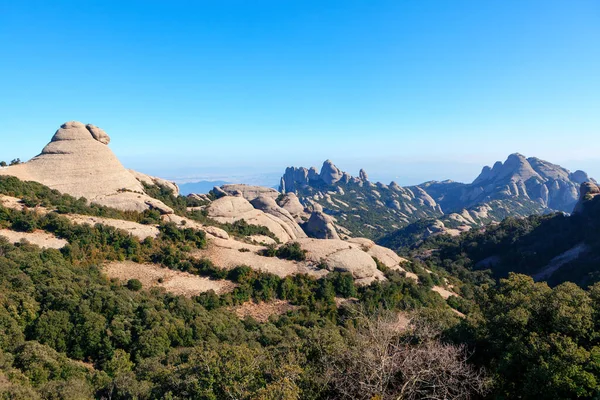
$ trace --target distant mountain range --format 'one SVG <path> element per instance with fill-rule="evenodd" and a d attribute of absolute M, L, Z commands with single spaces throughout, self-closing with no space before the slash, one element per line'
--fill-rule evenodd
<path fill-rule="evenodd" d="M 410 230 L 410 236 L 426 236 L 437 233 L 457 234 L 473 227 L 500 221 L 509 216 L 524 216 L 558 211 L 570 213 L 577 202 L 579 186 L 584 182 L 593 180 L 583 171 L 571 172 L 561 166 L 533 157 L 528 158 L 517 153 L 510 155 L 504 163 L 498 161 L 491 167 L 485 166 L 480 174 L 471 184 L 448 181 L 432 181 L 413 186 L 403 187 L 394 182 L 388 184 L 369 182 L 367 173 L 362 169 L 357 178 L 339 169 L 329 160 L 324 162 L 320 172 L 315 168 L 291 167 L 287 168 L 279 183 L 281 193 L 295 192 L 304 206 L 321 210 L 334 218 L 337 228 L 346 234 L 369 237 L 393 244 L 395 236 L 404 237 Z"/>

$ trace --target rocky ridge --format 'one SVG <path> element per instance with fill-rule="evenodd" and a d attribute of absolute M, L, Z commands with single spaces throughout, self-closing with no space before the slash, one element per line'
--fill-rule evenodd
<path fill-rule="evenodd" d="M 504 163 L 498 162 L 492 167 L 484 167 L 480 175 L 470 184 L 448 181 L 437 182 L 433 181 L 410 187 L 402 187 L 395 182 L 388 184 L 369 182 L 367 172 L 361 169 L 357 178 L 337 168 L 330 160 L 325 161 L 319 174 L 315 168 L 288 167 L 280 181 L 281 193 L 295 193 L 302 204 L 310 209 L 322 211 L 330 218 L 338 231 L 344 230 L 347 236 L 362 236 L 378 239 L 414 224 L 418 223 L 424 237 L 431 234 L 448 233 L 456 235 L 473 227 L 500 221 L 509 216 L 523 216 L 559 211 L 571 213 L 577 202 L 579 184 L 593 180 L 583 171 L 571 172 L 562 167 L 534 157 L 527 158 L 520 154 L 516 153 L 509 156 Z M 424 225 L 421 221 L 431 221 Z"/>

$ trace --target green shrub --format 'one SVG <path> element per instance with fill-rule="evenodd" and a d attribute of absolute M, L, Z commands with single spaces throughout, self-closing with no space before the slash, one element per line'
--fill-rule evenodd
<path fill-rule="evenodd" d="M 127 288 L 133 291 L 138 291 L 142 289 L 142 283 L 137 279 L 129 279 L 127 283 Z"/>

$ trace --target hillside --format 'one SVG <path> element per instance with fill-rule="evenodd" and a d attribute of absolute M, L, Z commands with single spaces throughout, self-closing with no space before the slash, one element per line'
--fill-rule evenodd
<path fill-rule="evenodd" d="M 414 236 L 420 239 L 436 233 L 458 234 L 472 228 L 500 221 L 509 216 L 525 216 L 560 211 L 570 213 L 577 202 L 577 191 L 580 184 L 591 179 L 582 171 L 571 172 L 559 166 L 533 157 L 527 158 L 519 154 L 511 154 L 504 163 L 498 162 L 492 167 L 484 167 L 480 175 L 470 184 L 449 181 L 437 182 L 433 181 L 410 187 L 402 187 L 392 181 L 389 185 L 369 182 L 367 173 L 362 169 L 357 178 L 338 169 L 330 160 L 326 161 L 319 173 L 314 167 L 309 169 L 288 167 L 281 179 L 280 192 L 285 193 L 295 192 L 302 203 L 310 209 L 322 210 L 334 219 L 336 225 L 347 235 L 357 235 L 381 240 L 380 243 L 404 243 Z"/>
<path fill-rule="evenodd" d="M 206 195 L 181 196 L 171 183 L 126 170 L 143 187 L 129 205 L 123 197 L 116 208 L 100 204 L 105 196 L 118 196 L 109 185 L 101 192 L 95 182 L 114 176 L 112 172 L 70 176 L 68 168 L 62 172 L 67 185 L 52 179 L 53 186 L 76 190 L 68 184 L 89 185 L 99 192 L 94 202 L 59 191 L 34 180 L 24 181 L 14 176 L 0 176 L 0 399 L 280 399 L 290 400 L 432 398 L 594 398 L 600 394 L 599 370 L 596 357 L 600 327 L 600 285 L 584 290 L 568 283 L 552 288 L 519 274 L 496 283 L 463 254 L 487 248 L 499 257 L 522 257 L 520 238 L 554 254 L 571 245 L 590 247 L 579 254 L 594 253 L 598 242 L 593 228 L 599 212 L 600 190 L 592 182 L 585 185 L 575 216 L 537 216 L 524 220 L 506 219 L 487 244 L 473 231 L 454 238 L 443 234 L 429 239 L 406 259 L 366 238 L 328 237 L 337 233 L 333 221 L 319 210 L 305 208 L 294 194 L 257 186 L 225 185 Z M 54 168 L 68 167 L 78 158 L 80 171 L 90 171 L 94 166 L 73 149 L 48 163 Z M 7 175 L 48 178 L 39 171 L 40 157 Z M 66 124 L 64 129 L 84 132 L 79 125 Z M 472 236 L 481 247 L 463 242 Z M 428 198 L 415 188 L 422 202 Z M 71 141 L 90 140 L 86 135 Z M 163 204 L 161 210 L 148 204 Z M 120 168 L 115 171 L 130 179 Z M 365 187 L 366 173 L 360 175 Z"/>
<path fill-rule="evenodd" d="M 573 214 L 569 216 L 559 213 L 523 218 L 508 218 L 497 224 L 489 226 L 482 230 L 473 230 L 454 237 L 443 235 L 428 238 L 410 250 L 406 250 L 406 254 L 444 266 L 458 276 L 463 269 L 476 271 L 489 269 L 495 277 L 506 277 L 510 272 L 523 273 L 531 276 L 537 281 L 546 281 L 553 286 L 567 281 L 574 282 L 584 287 L 600 281 L 600 231 L 597 226 L 600 221 L 600 189 L 592 181 L 582 185 L 580 199 Z"/>

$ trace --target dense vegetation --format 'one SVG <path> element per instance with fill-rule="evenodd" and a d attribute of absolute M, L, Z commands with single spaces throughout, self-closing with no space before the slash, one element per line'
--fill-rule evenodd
<path fill-rule="evenodd" d="M 460 238 L 437 237 L 427 240 L 420 252 L 435 250 L 428 256 L 404 265 L 419 276 L 420 284 L 377 263 L 388 280 L 358 288 L 349 274 L 334 272 L 319 280 L 304 275 L 282 278 L 242 266 L 226 271 L 206 260 L 193 258 L 190 251 L 207 245 L 203 232 L 162 223 L 159 238 L 140 241 L 124 232 L 105 226 L 76 226 L 57 213 L 39 214 L 0 207 L 0 227 L 18 230 L 42 229 L 68 240 L 69 244 L 60 250 L 43 250 L 25 243 L 13 245 L 0 238 L 0 399 L 337 399 L 506 398 L 543 399 L 599 398 L 600 394 L 600 283 L 586 290 L 568 282 L 552 288 L 523 275 L 512 274 L 498 283 L 486 272 L 475 268 L 474 260 L 499 251 L 509 254 L 533 233 L 540 241 L 553 237 L 540 228 L 548 224 L 554 228 L 563 226 L 566 217 L 536 217 L 525 220 L 508 220 L 484 234 L 475 232 Z M 209 292 L 191 299 L 140 286 L 139 282 L 110 280 L 102 274 L 102 263 L 113 260 L 159 263 L 165 267 L 219 279 L 229 279 L 237 285 L 232 292 L 220 295 Z M 268 301 L 274 299 L 286 300 L 298 308 L 262 324 L 249 317 L 240 321 L 231 308 L 249 301 Z M 35 198 L 51 209 L 69 200 L 25 183 L 20 192 L 3 193 Z M 429 288 L 447 281 L 461 294 L 445 301 Z M 299 248 L 291 242 L 277 256 L 288 258 L 301 257 Z M 105 212 L 81 203 L 78 213 Z M 398 313 L 412 321 L 410 327 L 399 328 Z M 592 246 L 594 235 L 576 236 Z M 570 224 L 580 227 L 590 219 L 574 219 Z M 458 318 L 447 304 L 467 315 Z M 143 215 L 132 213 L 130 219 L 139 220 Z M 575 235 L 575 231 L 561 230 L 563 235 Z"/>
<path fill-rule="evenodd" d="M 377 239 L 377 243 L 383 246 L 388 247 L 397 251 L 404 251 L 408 248 L 421 245 L 425 239 L 434 234 L 440 233 L 440 229 L 479 228 L 493 223 L 502 221 L 507 218 L 525 217 L 536 215 L 540 215 L 548 211 L 539 203 L 533 200 L 508 198 L 506 199 L 489 201 L 485 207 L 485 213 L 478 212 L 478 206 L 473 207 L 460 211 L 464 212 L 475 211 L 475 213 L 469 215 L 470 221 L 464 218 L 451 213 L 441 216 L 436 219 L 421 219 L 414 222 L 387 234 Z M 449 208 L 444 211 L 453 210 Z"/>
<path fill-rule="evenodd" d="M 335 217 L 338 224 L 352 232 L 354 236 L 376 239 L 401 227 L 423 218 L 439 217 L 443 215 L 439 210 L 420 203 L 415 198 L 407 200 L 394 191 L 384 186 L 371 186 L 370 182 L 363 185 L 351 183 L 344 183 L 340 181 L 333 186 L 327 185 L 323 182 L 314 182 L 309 186 L 297 189 L 297 196 L 303 201 L 308 198 L 320 204 L 326 213 Z M 403 203 L 412 211 L 408 214 L 405 209 L 397 209 L 392 206 L 395 201 Z"/>
<path fill-rule="evenodd" d="M 600 231 L 597 226 L 600 216 L 600 197 L 586 203 L 583 212 L 568 216 L 561 213 L 523 218 L 507 218 L 499 224 L 487 226 L 485 230 L 472 230 L 457 237 L 442 235 L 430 237 L 421 244 L 411 249 L 405 249 L 405 253 L 417 257 L 426 259 L 429 263 L 443 267 L 454 275 L 468 280 L 470 275 L 467 271 L 482 271 L 489 268 L 495 278 L 506 277 L 510 271 L 541 277 L 552 285 L 556 285 L 566 281 L 572 281 L 584 287 L 600 280 Z M 552 264 L 552 260 L 568 251 L 579 248 L 582 252 L 578 258 L 568 259 L 555 270 L 549 268 L 545 274 L 546 267 Z"/>

